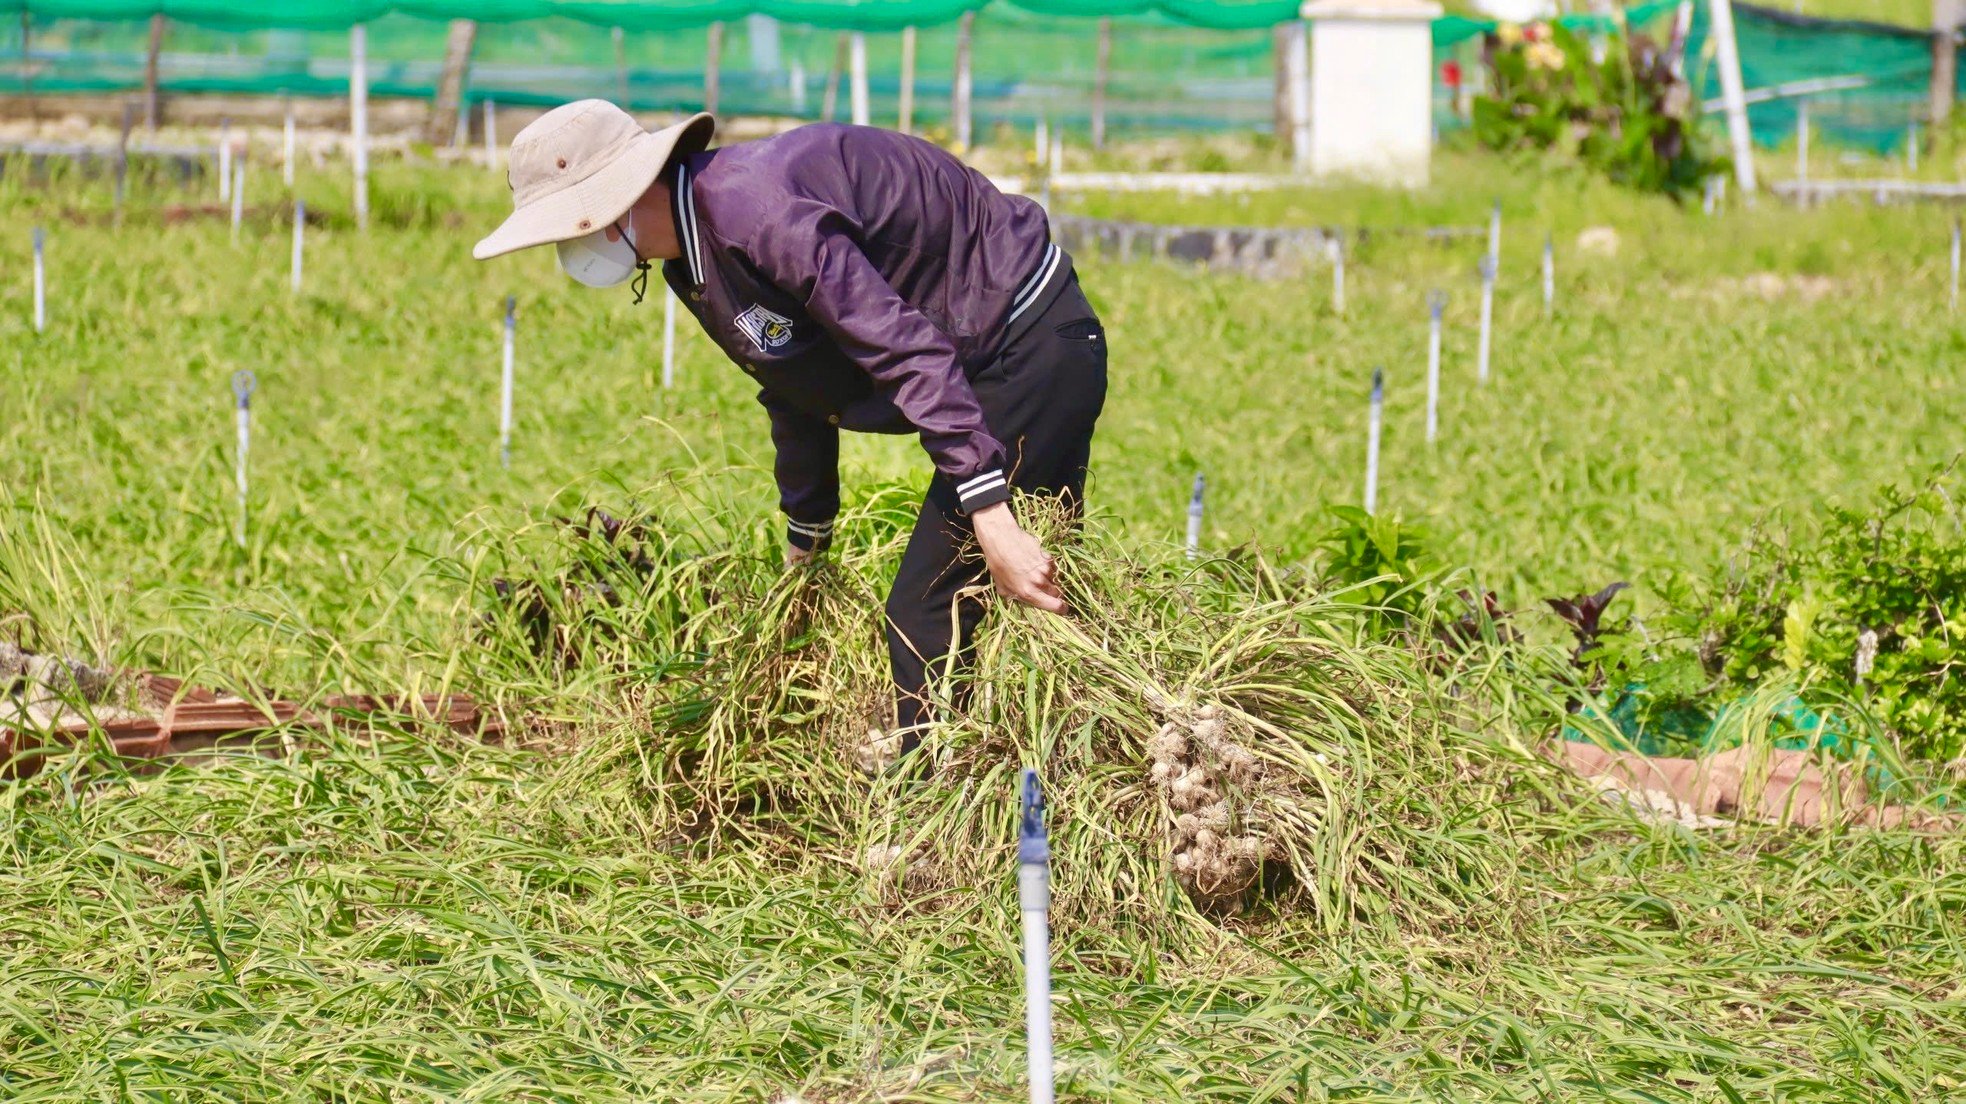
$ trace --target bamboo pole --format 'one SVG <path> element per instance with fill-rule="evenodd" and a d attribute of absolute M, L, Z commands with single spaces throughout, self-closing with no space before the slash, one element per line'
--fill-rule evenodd
<path fill-rule="evenodd" d="M 952 88 L 952 110 L 957 148 L 967 154 L 973 147 L 973 125 L 972 108 L 973 92 L 972 49 L 974 12 L 966 12 L 959 18 L 955 63 L 955 73 Z"/>
<path fill-rule="evenodd" d="M 720 21 L 709 23 L 707 34 L 704 99 L 704 111 L 713 114 L 717 113 L 720 96 L 720 63 L 724 33 L 724 24 Z"/>
<path fill-rule="evenodd" d="M 1091 142 L 1094 150 L 1103 150 L 1105 145 L 1107 102 L 1112 46 L 1112 18 L 1103 16 L 1099 21 L 1096 54 L 1096 69 L 1091 112 Z"/>

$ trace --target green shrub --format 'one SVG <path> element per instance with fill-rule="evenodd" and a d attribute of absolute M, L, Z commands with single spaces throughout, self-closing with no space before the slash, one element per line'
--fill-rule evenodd
<path fill-rule="evenodd" d="M 1691 89 L 1671 68 L 1671 52 L 1644 36 L 1622 33 L 1606 36 L 1598 52 L 1589 40 L 1562 26 L 1537 24 L 1519 31 L 1507 27 L 1489 43 L 1491 91 L 1473 103 L 1473 129 L 1481 143 L 1498 150 L 1545 150 L 1569 155 L 1620 184 L 1679 198 L 1699 189 L 1705 177 L 1725 169 L 1725 159 L 1706 150 Z"/>

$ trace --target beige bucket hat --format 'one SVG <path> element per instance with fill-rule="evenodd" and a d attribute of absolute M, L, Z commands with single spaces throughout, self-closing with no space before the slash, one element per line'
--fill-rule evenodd
<path fill-rule="evenodd" d="M 647 131 L 624 110 L 605 100 L 585 99 L 556 107 L 523 129 L 512 139 L 508 176 L 516 210 L 496 230 L 473 246 L 473 257 L 482 260 L 521 249 L 581 237 L 614 223 L 644 194 L 675 153 L 692 154 L 708 147 L 716 125 L 709 113 L 699 113 L 681 123 L 653 132 Z"/>

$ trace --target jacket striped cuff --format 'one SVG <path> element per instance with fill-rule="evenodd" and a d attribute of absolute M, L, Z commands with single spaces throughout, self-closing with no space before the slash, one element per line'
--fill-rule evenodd
<path fill-rule="evenodd" d="M 788 544 L 802 551 L 823 551 L 830 543 L 834 529 L 834 522 L 831 518 L 823 522 L 811 523 L 788 519 Z"/>
<path fill-rule="evenodd" d="M 1010 489 L 1002 469 L 992 469 L 959 484 L 957 488 L 958 497 L 964 513 L 972 513 L 977 510 L 1010 499 Z"/>

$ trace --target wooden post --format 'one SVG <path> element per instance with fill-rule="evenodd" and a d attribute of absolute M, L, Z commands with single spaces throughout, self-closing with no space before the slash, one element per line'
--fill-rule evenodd
<path fill-rule="evenodd" d="M 723 42 L 724 24 L 720 21 L 708 24 L 705 75 L 704 110 L 712 114 L 718 110 L 720 85 L 720 58 Z"/>
<path fill-rule="evenodd" d="M 1288 24 L 1279 23 L 1272 28 L 1273 44 L 1273 115 L 1272 132 L 1274 141 L 1280 147 L 1289 140 L 1292 133 L 1292 124 L 1290 109 L 1289 56 L 1290 58 Z"/>
<path fill-rule="evenodd" d="M 20 16 L 22 62 L 22 72 L 27 109 L 30 121 L 38 120 L 38 106 L 33 87 L 33 73 L 34 69 L 31 58 L 31 13 L 23 6 Z"/>
<path fill-rule="evenodd" d="M 1753 155 L 1752 138 L 1745 99 L 1745 92 L 1733 17 L 1732 0 L 1709 0 L 1711 33 L 1716 46 L 1716 57 L 1737 182 L 1741 190 L 1743 204 L 1751 203 L 1757 186 Z"/>
<path fill-rule="evenodd" d="M 1112 42 L 1112 21 L 1110 17 L 1103 17 L 1099 20 L 1096 53 L 1096 69 L 1091 112 L 1091 142 L 1094 150 L 1103 150 L 1105 144 L 1107 100 Z"/>
<path fill-rule="evenodd" d="M 616 77 L 617 104 L 627 111 L 629 104 L 629 83 L 625 49 L 625 31 L 621 26 L 614 26 L 611 31 Z"/>
<path fill-rule="evenodd" d="M 903 27 L 901 41 L 901 80 L 899 94 L 898 127 L 903 134 L 912 134 L 916 69 L 917 37 L 916 27 L 912 26 Z"/>
<path fill-rule="evenodd" d="M 353 151 L 354 186 L 353 205 L 358 228 L 366 229 L 369 209 L 368 198 L 368 151 L 369 140 L 367 110 L 368 89 L 366 28 L 365 24 L 356 24 L 350 29 L 351 59 L 349 86 Z"/>
<path fill-rule="evenodd" d="M 967 11 L 959 18 L 956 48 L 954 80 L 952 84 L 952 108 L 956 146 L 961 153 L 968 153 L 973 147 L 973 129 L 972 106 L 973 95 L 972 46 L 974 11 Z"/>
<path fill-rule="evenodd" d="M 834 57 L 822 97 L 821 117 L 823 121 L 832 122 L 836 117 L 840 85 L 845 68 L 848 49 L 847 35 L 842 33 L 837 37 Z"/>
<path fill-rule="evenodd" d="M 866 47 L 866 38 L 863 32 L 855 31 L 850 34 L 850 96 L 851 120 L 854 125 L 866 126 L 871 124 Z"/>
<path fill-rule="evenodd" d="M 1290 138 L 1293 168 L 1300 172 L 1309 171 L 1311 164 L 1311 114 L 1309 36 L 1308 25 L 1301 20 L 1287 24 L 1288 56 Z"/>
<path fill-rule="evenodd" d="M 161 14 L 154 14 L 150 19 L 148 44 L 144 74 L 144 104 L 145 122 L 147 130 L 154 135 L 160 121 L 159 86 L 159 61 L 166 28 L 166 17 Z"/>
<path fill-rule="evenodd" d="M 1947 121 L 1954 105 L 1957 76 L 1958 35 L 1962 12 L 1960 0 L 1933 0 L 1932 57 L 1932 71 L 1930 87 L 1929 118 L 1935 127 Z"/>
<path fill-rule="evenodd" d="M 424 127 L 424 140 L 433 146 L 446 145 L 455 132 L 458 109 L 474 46 L 477 26 L 475 21 L 458 19 L 449 24 L 444 61 L 432 106 Z"/>

